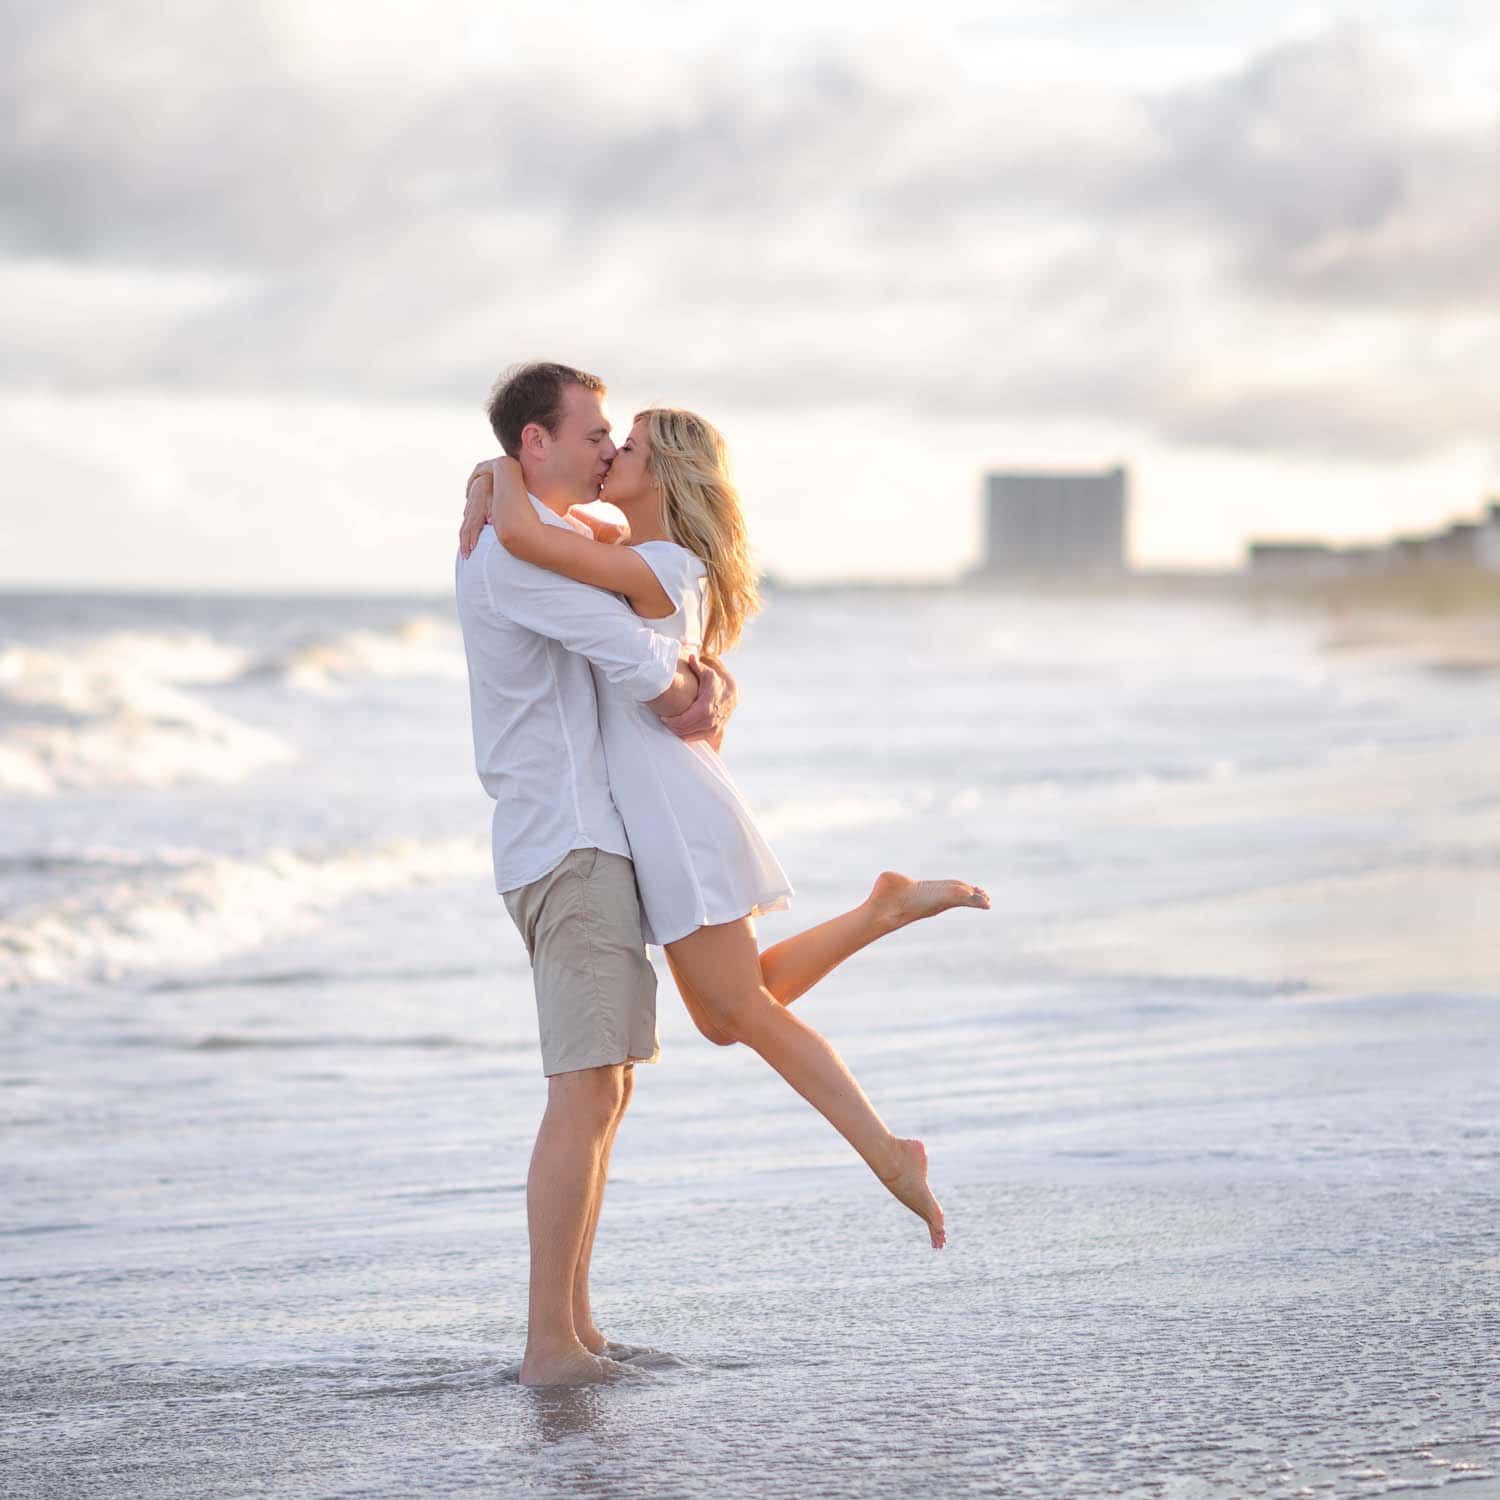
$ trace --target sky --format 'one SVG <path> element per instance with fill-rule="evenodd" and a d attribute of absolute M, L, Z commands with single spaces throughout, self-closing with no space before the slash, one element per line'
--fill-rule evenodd
<path fill-rule="evenodd" d="M 496 373 L 522 358 L 556 358 L 604 376 L 619 436 L 638 407 L 657 402 L 699 409 L 728 437 L 761 564 L 783 579 L 946 576 L 972 565 L 980 549 L 980 479 L 986 467 L 1131 468 L 1131 558 L 1141 567 L 1232 566 L 1251 535 L 1374 539 L 1476 513 L 1500 475 L 1500 6 L 1449 0 L 1326 6 L 1097 0 L 825 6 L 644 0 L 631 6 L 421 0 L 18 0 L 0 19 L 0 584 L 276 590 L 445 590 L 466 474 L 496 448 L 482 411 Z"/>

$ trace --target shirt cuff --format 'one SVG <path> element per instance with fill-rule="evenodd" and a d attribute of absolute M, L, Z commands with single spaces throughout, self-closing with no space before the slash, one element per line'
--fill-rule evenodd
<path fill-rule="evenodd" d="M 665 692 L 675 677 L 681 653 L 680 643 L 674 638 L 653 633 L 652 657 L 619 686 L 639 702 L 649 702 Z"/>

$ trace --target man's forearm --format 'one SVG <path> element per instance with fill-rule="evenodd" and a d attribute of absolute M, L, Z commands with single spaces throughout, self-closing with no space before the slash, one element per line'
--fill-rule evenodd
<path fill-rule="evenodd" d="M 646 703 L 647 707 L 661 718 L 671 718 L 683 713 L 695 703 L 699 687 L 699 678 L 684 653 L 679 662 L 677 670 L 672 681 L 662 694 Z"/>
<path fill-rule="evenodd" d="M 484 558 L 484 576 L 490 607 L 516 624 L 548 638 L 587 660 L 605 679 L 636 701 L 648 703 L 671 694 L 670 702 L 684 701 L 691 693 L 691 678 L 684 684 L 682 674 L 685 658 L 680 641 L 650 629 L 652 622 L 638 617 L 622 599 L 607 591 L 563 577 L 514 557 L 501 546 L 491 548 Z"/>
<path fill-rule="evenodd" d="M 738 692 L 736 680 L 718 657 L 707 653 L 700 653 L 699 661 L 714 670 L 722 680 L 722 711 L 713 747 L 717 752 L 721 747 L 725 729 L 729 720 L 737 708 Z"/>
<path fill-rule="evenodd" d="M 666 727 L 679 738 L 689 741 L 707 741 L 717 749 L 722 737 L 722 732 L 737 695 L 732 680 L 704 656 L 691 658 L 691 665 L 697 676 L 697 693 L 692 703 L 685 711 L 673 714 L 666 705 L 658 710 Z"/>

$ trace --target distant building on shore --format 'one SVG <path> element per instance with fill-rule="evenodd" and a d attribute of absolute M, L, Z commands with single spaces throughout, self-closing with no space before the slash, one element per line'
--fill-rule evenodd
<path fill-rule="evenodd" d="M 1312 581 L 1424 570 L 1475 570 L 1500 573 L 1500 502 L 1492 501 L 1478 522 L 1457 522 L 1438 533 L 1397 536 L 1385 544 L 1340 547 L 1315 539 L 1253 540 L 1247 547 L 1247 568 L 1252 577 L 1270 580 L 1293 579 Z"/>
<path fill-rule="evenodd" d="M 1278 540 L 1249 543 L 1247 561 L 1250 572 L 1258 576 L 1270 578 L 1298 577 L 1311 579 L 1341 576 L 1343 568 L 1336 550 L 1325 542 L 1311 541 Z"/>
<path fill-rule="evenodd" d="M 1122 466 L 1098 472 L 998 471 L 985 475 L 986 532 L 985 558 L 979 570 L 981 577 L 1110 577 L 1126 572 L 1125 541 L 1129 483 L 1128 471 Z"/>

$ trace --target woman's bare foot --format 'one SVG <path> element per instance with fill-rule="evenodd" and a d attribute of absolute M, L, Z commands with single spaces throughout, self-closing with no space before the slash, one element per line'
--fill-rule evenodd
<path fill-rule="evenodd" d="M 520 1385 L 536 1387 L 572 1387 L 612 1382 L 640 1376 L 641 1372 L 631 1367 L 591 1353 L 580 1345 L 548 1354 L 527 1352 L 520 1369 Z"/>
<path fill-rule="evenodd" d="M 943 1211 L 927 1183 L 927 1156 L 923 1142 L 915 1139 L 897 1139 L 898 1165 L 890 1175 L 881 1176 L 881 1181 L 895 1197 L 927 1223 L 933 1248 L 943 1248 L 946 1241 Z"/>
<path fill-rule="evenodd" d="M 979 887 L 957 880 L 915 880 L 893 871 L 885 871 L 877 877 L 868 902 L 885 925 L 892 930 L 952 908 L 962 906 L 989 909 L 991 904 L 988 895 Z"/>

